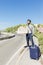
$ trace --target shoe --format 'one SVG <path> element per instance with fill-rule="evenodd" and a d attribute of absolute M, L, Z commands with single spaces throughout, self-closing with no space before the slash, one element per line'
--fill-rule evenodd
<path fill-rule="evenodd" d="M 30 47 L 28 46 L 24 46 L 24 48 Z"/>

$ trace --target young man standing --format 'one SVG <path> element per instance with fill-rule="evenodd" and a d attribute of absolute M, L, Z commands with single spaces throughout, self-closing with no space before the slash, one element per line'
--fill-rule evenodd
<path fill-rule="evenodd" d="M 31 41 L 32 45 L 34 44 L 33 40 L 34 28 L 32 24 L 31 25 L 31 20 L 29 18 L 27 21 L 27 26 L 26 27 L 27 31 L 26 36 L 27 46 L 24 47 L 29 47 L 29 39 Z"/>

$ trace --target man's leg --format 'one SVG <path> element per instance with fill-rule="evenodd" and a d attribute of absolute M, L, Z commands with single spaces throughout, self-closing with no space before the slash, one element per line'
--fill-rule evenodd
<path fill-rule="evenodd" d="M 27 46 L 29 46 L 29 35 L 27 34 L 26 36 Z"/>
<path fill-rule="evenodd" d="M 32 45 L 34 45 L 34 43 L 33 38 L 31 33 L 29 36 L 30 42 L 31 40 Z"/>

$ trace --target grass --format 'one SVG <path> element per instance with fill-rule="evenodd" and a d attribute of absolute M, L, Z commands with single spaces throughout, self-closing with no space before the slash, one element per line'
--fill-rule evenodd
<path fill-rule="evenodd" d="M 25 28 L 26 24 L 20 24 L 12 27 L 10 27 L 7 28 L 3 31 L 8 32 L 15 33 L 18 29 L 20 26 L 24 26 Z"/>
<path fill-rule="evenodd" d="M 40 48 L 42 55 L 43 53 L 43 33 L 40 33 L 37 29 L 35 33 L 35 34 L 37 37 L 39 41 Z"/>

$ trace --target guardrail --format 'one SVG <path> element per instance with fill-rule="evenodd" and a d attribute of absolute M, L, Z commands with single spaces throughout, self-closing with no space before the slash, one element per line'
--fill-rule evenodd
<path fill-rule="evenodd" d="M 6 36 L 0 37 L 0 40 L 9 39 L 15 37 L 15 33 L 14 35 Z"/>

